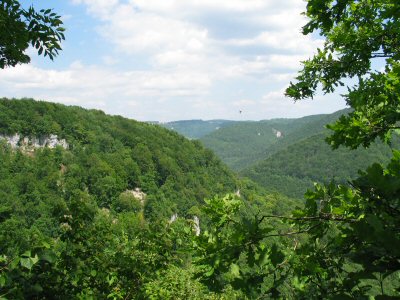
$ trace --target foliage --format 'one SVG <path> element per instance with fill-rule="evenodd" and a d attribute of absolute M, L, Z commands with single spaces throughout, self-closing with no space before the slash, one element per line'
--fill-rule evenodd
<path fill-rule="evenodd" d="M 190 139 L 199 139 L 208 134 L 215 131 L 227 126 L 237 122 L 236 121 L 224 120 L 211 120 L 207 121 L 199 120 L 183 120 L 181 121 L 176 121 L 164 123 L 158 123 L 162 126 L 171 130 L 173 130 L 181 134 Z"/>
<path fill-rule="evenodd" d="M 207 230 L 194 240 L 194 263 L 198 269 L 198 276 L 209 288 L 217 292 L 222 292 L 225 287 L 229 285 L 250 299 L 263 298 L 263 297 L 274 298 L 287 293 L 287 287 L 282 287 L 287 283 L 286 279 L 289 274 L 285 257 L 286 247 L 289 241 L 284 239 L 276 240 L 281 230 L 287 230 L 281 223 L 267 222 L 266 215 L 270 210 L 264 203 L 249 207 L 247 202 L 229 194 L 222 198 L 218 197 L 207 200 L 204 209 L 210 219 L 210 223 Z"/>
<path fill-rule="evenodd" d="M 218 130 L 205 136 L 200 139 L 204 145 L 211 149 L 229 166 L 235 170 L 240 171 L 249 167 L 273 155 L 302 140 L 324 132 L 326 132 L 325 125 L 334 121 L 343 114 L 347 113 L 349 110 L 343 110 L 327 115 L 317 115 L 294 119 L 276 119 L 253 122 L 246 121 L 229 124 Z M 281 132 L 281 138 L 276 137 L 277 131 Z"/>
<path fill-rule="evenodd" d="M 294 224 L 310 233 L 310 240 L 299 248 L 301 262 L 296 270 L 305 290 L 321 297 L 334 297 L 342 299 L 375 295 L 379 298 L 399 297 L 400 293 L 398 284 L 387 288 L 385 279 L 396 276 L 400 269 L 398 248 L 400 240 L 399 221 L 399 152 L 394 150 L 392 160 L 385 169 L 379 164 L 373 164 L 348 186 L 334 184 L 322 186 L 317 185 L 314 192 L 310 191 L 306 195 L 307 202 L 304 210 L 300 210 L 295 213 Z M 344 85 L 344 78 L 354 78 L 358 83 L 353 87 L 349 87 L 345 99 L 354 110 L 346 116 L 341 117 L 335 124 L 328 126 L 334 132 L 327 140 L 333 148 L 343 145 L 354 149 L 361 145 L 368 146 L 378 137 L 389 144 L 392 134 L 397 129 L 400 118 L 399 112 L 399 72 L 400 46 L 398 37 L 400 5 L 398 1 L 384 0 L 371 1 L 367 0 L 326 1 L 308 0 L 306 15 L 311 19 L 303 29 L 305 35 L 317 30 L 326 38 L 324 48 L 319 50 L 315 56 L 304 63 L 304 67 L 297 78 L 298 82 L 291 84 L 285 93 L 297 100 L 314 96 L 317 88 L 321 83 L 323 92 L 333 92 L 337 86 Z M 385 66 L 382 71 L 374 71 L 372 61 L 377 58 Z M 378 287 L 374 290 L 373 280 Z"/>
<path fill-rule="evenodd" d="M 334 150 L 327 144 L 323 142 L 328 134 L 319 134 L 297 142 L 283 149 L 251 167 L 240 172 L 240 174 L 248 177 L 256 182 L 268 190 L 276 190 L 283 194 L 299 199 L 303 198 L 304 192 L 308 189 L 312 188 L 314 182 L 324 183 L 328 183 L 332 180 L 343 185 L 358 175 L 358 170 L 362 170 L 369 166 L 371 162 L 387 163 L 392 155 L 391 148 L 396 148 L 399 144 L 399 138 L 394 139 L 391 147 L 379 142 L 372 144 L 369 149 L 361 148 L 352 151 L 344 148 Z"/>
<path fill-rule="evenodd" d="M 60 16 L 50 9 L 43 9 L 38 12 L 32 6 L 27 9 L 23 8 L 18 0 L 2 0 L 0 4 L 0 68 L 4 68 L 10 66 L 15 66 L 20 63 L 30 63 L 30 58 L 25 52 L 30 45 L 36 49 L 40 55 L 48 56 L 51 60 L 58 55 L 58 51 L 61 50 L 60 44 L 64 38 L 64 28 L 62 28 L 63 23 Z"/>
<path fill-rule="evenodd" d="M 216 218 L 203 207 L 205 198 L 239 189 L 245 204 L 244 216 L 250 215 L 250 211 L 264 208 L 281 214 L 295 205 L 290 200 L 268 195 L 250 181 L 239 181 L 210 151 L 205 149 L 197 142 L 188 140 L 175 133 L 157 126 L 109 116 L 99 111 L 89 111 L 79 108 L 29 100 L 13 100 L 1 99 L 0 104 L 0 239 L 0 296 L 7 299 L 40 299 L 47 298 L 74 299 L 166 299 L 244 299 L 246 291 L 241 291 L 230 285 L 231 279 L 217 291 L 192 276 L 202 271 L 191 263 L 202 258 L 191 250 L 194 234 L 192 216 L 199 216 L 203 231 L 212 232 Z M 22 147 L 13 148 L 3 139 L 16 133 L 29 138 L 39 138 L 54 134 L 68 141 L 68 150 L 58 145 L 55 149 Z M 247 278 L 254 278 L 258 271 L 246 270 Z M 181 216 L 174 222 L 168 222 L 173 212 Z M 143 201 L 134 195 L 141 191 L 145 193 Z"/>
<path fill-rule="evenodd" d="M 378 163 L 373 164 L 349 183 L 317 185 L 305 194 L 305 206 L 297 208 L 290 216 L 269 214 L 264 211 L 260 214 L 253 213 L 249 223 L 239 212 L 237 200 L 229 198 L 217 199 L 207 202 L 213 225 L 211 230 L 198 238 L 196 246 L 199 266 L 204 269 L 201 275 L 206 284 L 220 288 L 227 283 L 253 297 L 308 299 L 398 299 L 400 295 L 399 275 L 400 245 L 400 152 L 394 149 L 392 158 L 385 167 Z M 303 29 L 305 35 L 318 30 L 326 39 L 324 47 L 312 58 L 304 63 L 304 67 L 297 78 L 298 82 L 291 84 L 285 93 L 297 100 L 314 96 L 320 83 L 324 92 L 333 92 L 336 87 L 343 84 L 346 77 L 357 79 L 359 83 L 354 87 L 349 87 L 345 98 L 353 110 L 328 127 L 334 132 L 327 140 L 333 148 L 343 145 L 354 149 L 361 145 L 369 146 L 379 137 L 385 143 L 393 142 L 392 135 L 397 130 L 400 119 L 399 110 L 399 21 L 400 3 L 390 0 L 354 0 L 334 1 L 309 0 L 306 14 L 311 20 Z M 266 219 L 283 220 L 291 228 L 276 232 L 269 221 L 264 231 L 256 239 L 252 233 L 261 232 L 260 225 Z M 262 283 L 250 280 L 244 285 L 235 285 L 231 278 L 239 278 L 242 282 L 261 270 Z M 385 65 L 384 71 L 373 71 L 371 60 L 379 57 Z M 266 265 L 260 265 L 260 255 L 267 258 Z M 273 283 L 269 289 L 267 283 L 272 274 Z M 292 244 L 287 241 L 288 236 L 293 238 Z M 279 236 L 279 243 L 273 240 Z M 250 274 L 245 271 L 250 266 Z M 271 265 L 276 268 L 269 271 Z"/>
<path fill-rule="evenodd" d="M 296 265 L 296 272 L 301 275 L 300 280 L 308 284 L 306 288 L 323 298 L 334 295 L 338 298 L 355 298 L 367 295 L 400 296 L 400 286 L 397 278 L 400 270 L 399 257 L 400 242 L 399 225 L 400 203 L 399 199 L 400 191 L 400 152 L 395 151 L 393 158 L 386 169 L 377 163 L 373 165 L 357 179 L 353 183 L 351 187 L 331 184 L 325 186 L 317 185 L 314 191 L 309 191 L 306 195 L 306 205 L 304 209 L 295 211 L 293 224 L 301 231 L 308 231 L 310 242 L 299 247 L 297 251 L 301 264 Z"/>
<path fill-rule="evenodd" d="M 146 299 L 164 299 L 195 300 L 199 299 L 216 300 L 224 300 L 239 299 L 244 296 L 228 288 L 224 290 L 223 294 L 217 294 L 209 291 L 199 280 L 194 278 L 194 271 L 193 266 L 187 269 L 183 267 L 172 266 L 171 268 L 167 269 L 165 273 L 159 275 L 158 278 L 153 281 L 146 284 L 145 289 L 145 295 Z"/>
<path fill-rule="evenodd" d="M 74 189 L 87 190 L 94 197 L 97 204 L 101 207 L 111 208 L 115 204 L 124 202 L 122 193 L 139 187 L 147 196 L 146 206 L 154 205 L 154 202 L 168 201 L 176 206 L 171 213 L 179 212 L 184 215 L 193 206 L 203 202 L 203 198 L 216 194 L 234 191 L 237 184 L 235 177 L 209 150 L 203 148 L 199 143 L 189 141 L 175 133 L 154 125 L 136 122 L 119 117 L 106 116 L 103 112 L 93 110 L 87 111 L 77 107 L 70 107 L 44 102 L 35 102 L 31 100 L 13 100 L 1 99 L 0 104 L 0 133 L 11 135 L 18 133 L 25 137 L 42 137 L 54 134 L 61 138 L 65 138 L 70 145 L 69 151 L 59 157 L 57 162 L 48 162 L 58 168 L 62 163 L 64 172 L 59 184 L 62 184 L 67 194 Z M 171 206 L 165 205 L 157 211 L 161 214 Z M 146 207 L 145 212 L 152 211 Z M 162 216 L 169 218 L 171 214 Z"/>
<path fill-rule="evenodd" d="M 345 99 L 354 111 L 347 116 L 342 117 L 336 124 L 329 127 L 335 132 L 328 141 L 336 148 L 342 144 L 354 148 L 360 145 L 368 146 L 377 137 L 389 141 L 391 131 L 397 128 L 396 123 L 399 118 L 398 107 L 400 44 L 398 37 L 399 31 L 399 3 L 393 0 L 363 1 L 348 0 L 344 1 L 332 1 L 308 0 L 306 16 L 311 19 L 303 29 L 305 35 L 317 30 L 326 38 L 324 47 L 312 58 L 304 62 L 304 67 L 297 78 L 298 83 L 292 83 L 286 91 L 287 95 L 297 100 L 309 97 L 313 97 L 320 83 L 324 92 L 329 93 L 334 91 L 337 86 L 344 85 L 344 78 L 353 78 L 358 81 L 357 85 L 349 89 Z M 377 71 L 373 69 L 372 59 L 385 65 L 384 71 Z"/>
<path fill-rule="evenodd" d="M 105 115 L 103 112 L 29 100 L 13 100 L 1 99 L 0 105 L 0 177 L 0 297 L 8 299 L 33 299 L 54 298 L 55 294 L 60 299 L 143 299 L 152 282 L 157 282 L 160 275 L 190 262 L 186 252 L 192 232 L 183 230 L 186 225 L 179 221 L 169 224 L 168 220 L 173 212 L 190 219 L 193 206 L 202 206 L 204 197 L 235 190 L 239 183 L 231 172 L 209 151 L 196 142 L 191 142 L 175 133 L 157 126 Z M 4 136 L 11 136 L 18 132 L 22 137 L 39 138 L 54 134 L 67 140 L 69 148 L 13 148 L 4 141 Z M 146 194 L 143 202 L 134 196 L 133 191 L 138 188 Z M 206 287 L 203 295 L 210 294 Z"/>
<path fill-rule="evenodd" d="M 0 145 L 0 297 L 11 299 L 40 299 L 56 297 L 63 299 L 141 299 L 145 298 L 220 299 L 352 299 L 356 298 L 395 299 L 400 297 L 399 275 L 400 271 L 400 152 L 393 149 L 393 158 L 384 166 L 376 162 L 349 183 L 318 185 L 306 193 L 304 206 L 300 206 L 290 215 L 286 214 L 293 202 L 284 197 L 266 194 L 249 181 L 239 181 L 210 151 L 203 148 L 199 142 L 188 141 L 177 134 L 153 125 L 107 116 L 103 112 L 27 100 L 13 101 L 2 99 L 0 103 L 0 134 L 7 135 L 18 133 L 31 138 L 54 134 L 69 141 L 69 148 L 24 150 L 12 148 L 3 141 Z M 377 137 L 388 143 L 399 124 L 399 20 L 400 4 L 393 0 L 352 0 L 334 1 L 308 0 L 307 15 L 311 20 L 304 28 L 306 35 L 317 29 L 327 39 L 324 48 L 306 62 L 295 83 L 289 86 L 286 93 L 296 99 L 313 96 L 320 82 L 325 92 L 331 92 L 347 77 L 357 77 L 359 83 L 344 95 L 353 110 L 330 127 L 334 134 L 327 141 L 335 148 L 342 144 L 351 148 L 371 145 Z M 147 194 L 145 204 L 133 202 L 129 192 L 138 187 Z M 202 219 L 201 234 L 195 237 L 190 217 L 198 213 Z M 385 58 L 385 71 L 373 71 L 371 65 L 372 58 Z M 172 212 L 184 217 L 172 222 L 167 221 Z M 220 196 L 239 188 L 241 197 L 230 194 Z"/>

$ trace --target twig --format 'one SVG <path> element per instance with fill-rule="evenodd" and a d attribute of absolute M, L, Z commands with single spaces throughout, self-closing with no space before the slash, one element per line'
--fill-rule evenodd
<path fill-rule="evenodd" d="M 299 218 L 294 217 L 290 217 L 277 215 L 263 215 L 259 222 L 260 224 L 264 219 L 265 218 L 275 218 L 291 220 L 296 221 L 336 221 L 353 223 L 357 221 L 357 219 L 348 219 L 340 217 L 330 214 L 321 214 L 318 216 L 298 217 Z"/>

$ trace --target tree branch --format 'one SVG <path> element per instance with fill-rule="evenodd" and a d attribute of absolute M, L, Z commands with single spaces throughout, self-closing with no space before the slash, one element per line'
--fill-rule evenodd
<path fill-rule="evenodd" d="M 260 223 L 266 218 L 274 218 L 285 219 L 295 221 L 331 221 L 346 222 L 353 223 L 357 221 L 357 219 L 349 219 L 341 217 L 336 216 L 331 214 L 321 214 L 317 216 L 300 217 L 296 218 L 297 217 L 291 217 L 276 215 L 263 215 L 259 222 Z"/>
<path fill-rule="evenodd" d="M 318 223 L 306 229 L 298 231 L 283 233 L 273 234 L 264 236 L 264 238 L 271 237 L 277 237 L 288 236 L 300 234 L 305 233 L 307 233 L 313 229 L 317 228 L 317 227 L 322 225 L 322 223 Z"/>

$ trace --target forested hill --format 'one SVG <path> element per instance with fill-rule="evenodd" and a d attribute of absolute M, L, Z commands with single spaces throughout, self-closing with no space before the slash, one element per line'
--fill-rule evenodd
<path fill-rule="evenodd" d="M 26 184 L 34 189 L 28 193 L 38 192 L 34 183 L 43 176 L 48 176 L 46 184 L 58 188 L 47 192 L 60 196 L 71 193 L 75 190 L 86 190 L 95 199 L 99 206 L 109 208 L 114 207 L 121 193 L 138 188 L 147 194 L 146 213 L 168 216 L 175 212 L 185 213 L 193 206 L 202 202 L 204 198 L 218 193 L 233 192 L 236 187 L 235 177 L 210 150 L 205 149 L 199 142 L 190 141 L 178 134 L 155 125 L 133 121 L 117 116 L 109 116 L 98 110 L 87 110 L 77 107 L 68 107 L 63 105 L 29 100 L 14 100 L 0 99 L 0 134 L 10 137 L 19 133 L 21 144 L 24 137 L 29 138 L 29 143 L 34 140 L 53 135 L 66 140 L 69 150 L 59 149 L 53 153 L 37 153 L 36 157 L 18 156 L 22 169 L 17 178 L 9 168 L 14 168 L 15 154 L 2 147 L 2 174 L 1 181 L 10 192 L 7 198 L 17 197 L 23 192 L 19 187 Z M 60 175 L 60 165 L 63 171 Z M 39 157 L 45 161 L 38 161 Z"/>
<path fill-rule="evenodd" d="M 248 177 L 270 191 L 276 191 L 295 198 L 302 198 L 306 190 L 313 187 L 313 182 L 328 183 L 332 180 L 342 184 L 357 177 L 358 171 L 365 169 L 373 162 L 387 163 L 390 160 L 392 152 L 390 147 L 380 142 L 373 144 L 370 148 L 366 149 L 361 147 L 355 150 L 350 150 L 346 148 L 341 148 L 334 150 L 324 141 L 328 133 L 320 133 L 292 144 L 267 158 L 246 169 L 240 171 L 241 175 Z M 399 139 L 393 139 L 393 148 L 400 146 Z"/>
<path fill-rule="evenodd" d="M 14 100 L 0 99 L 0 298 L 13 299 L 244 299 L 231 289 L 217 294 L 193 276 L 203 270 L 199 265 L 202 255 L 193 256 L 196 243 L 202 239 L 214 241 L 208 234 L 232 219 L 217 222 L 219 217 L 225 218 L 226 205 L 230 214 L 240 209 L 240 217 L 251 227 L 258 212 L 284 214 L 293 208 L 295 202 L 283 196 L 268 195 L 250 181 L 239 181 L 216 156 L 197 141 L 190 141 L 177 133 L 155 125 L 142 123 L 116 116 L 109 116 L 100 111 L 24 99 Z M 258 234 L 247 227 L 240 226 L 245 234 Z M 272 221 L 273 227 L 280 231 L 285 225 Z M 238 235 L 237 239 L 241 246 L 242 237 Z"/>
<path fill-rule="evenodd" d="M 215 131 L 205 136 L 200 139 L 206 147 L 211 149 L 229 166 L 236 170 L 240 170 L 250 166 L 259 161 L 275 153 L 300 140 L 320 133 L 326 131 L 325 125 L 330 123 L 349 110 L 342 110 L 331 114 L 314 115 L 296 119 L 277 119 L 249 122 L 238 122 Z"/>
<path fill-rule="evenodd" d="M 198 139 L 210 133 L 218 130 L 223 127 L 228 126 L 236 122 L 237 121 L 225 120 L 209 120 L 205 121 L 201 120 L 184 120 L 180 121 L 176 121 L 163 123 L 154 122 L 154 123 L 179 133 L 190 139 Z"/>

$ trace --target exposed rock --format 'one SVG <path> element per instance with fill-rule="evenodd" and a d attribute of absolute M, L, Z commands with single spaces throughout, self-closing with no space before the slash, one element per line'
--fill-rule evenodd
<path fill-rule="evenodd" d="M 108 217 L 109 215 L 110 217 L 110 210 L 107 208 L 104 207 L 100 209 L 100 212 L 104 215 Z"/>
<path fill-rule="evenodd" d="M 142 192 L 140 188 L 136 188 L 133 190 L 128 190 L 125 192 L 132 194 L 136 199 L 140 201 L 141 205 L 144 206 L 146 197 L 146 193 Z"/>
<path fill-rule="evenodd" d="M 58 136 L 52 134 L 47 136 L 28 138 L 30 137 L 23 137 L 18 133 L 12 135 L 8 135 L 0 134 L 0 139 L 6 140 L 8 144 L 10 144 L 12 148 L 21 148 L 28 151 L 33 150 L 37 148 L 42 148 L 47 147 L 52 149 L 58 146 L 60 146 L 65 149 L 68 149 L 69 145 L 65 139 L 58 139 Z"/>
<path fill-rule="evenodd" d="M 60 172 L 63 176 L 66 172 L 67 170 L 67 167 L 63 164 L 61 164 L 60 167 Z"/>
<path fill-rule="evenodd" d="M 284 134 L 280 131 L 275 129 L 272 129 L 273 133 L 275 134 L 277 138 L 281 138 L 283 135 Z"/>
<path fill-rule="evenodd" d="M 12 148 L 14 148 L 18 147 L 18 144 L 20 140 L 20 135 L 18 133 L 11 136 L 7 136 L 0 134 L 0 139 L 6 139 L 9 144 L 10 144 Z"/>
<path fill-rule="evenodd" d="M 200 221 L 198 217 L 196 216 L 194 216 L 193 220 L 194 224 L 194 228 L 196 236 L 199 236 L 201 232 L 200 227 Z"/>
<path fill-rule="evenodd" d="M 169 221 L 170 224 L 176 221 L 178 217 L 178 214 L 176 213 L 172 215 Z"/>

